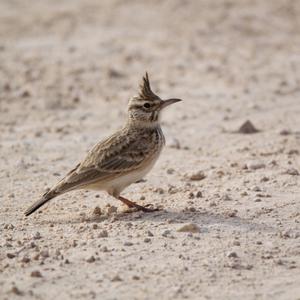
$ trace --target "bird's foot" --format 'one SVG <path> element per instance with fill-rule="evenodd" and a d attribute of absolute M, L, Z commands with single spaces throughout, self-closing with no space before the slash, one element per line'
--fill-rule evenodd
<path fill-rule="evenodd" d="M 154 205 L 150 203 L 148 204 L 146 204 L 145 207 L 146 208 L 152 212 L 158 211 L 162 209 L 158 207 L 154 207 Z"/>
<path fill-rule="evenodd" d="M 118 199 L 128 206 L 130 209 L 133 208 L 135 209 L 135 211 L 152 212 L 160 210 L 157 208 L 151 208 L 145 207 L 147 206 L 151 206 L 153 205 L 149 204 L 145 206 L 142 206 L 123 197 L 119 196 L 119 198 Z M 132 212 L 132 210 L 128 210 L 127 212 Z"/>

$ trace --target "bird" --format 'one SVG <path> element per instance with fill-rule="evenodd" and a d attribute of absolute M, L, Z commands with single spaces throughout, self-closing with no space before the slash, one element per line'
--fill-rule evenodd
<path fill-rule="evenodd" d="M 29 216 L 52 199 L 58 196 L 68 192 L 81 189 L 88 190 L 100 190 L 105 191 L 111 196 L 119 200 L 129 207 L 145 212 L 150 212 L 158 210 L 140 205 L 122 196 L 121 192 L 131 184 L 141 180 L 152 168 L 159 157 L 165 144 L 165 138 L 160 125 L 160 118 L 162 110 L 168 106 L 183 100 L 176 98 L 163 100 L 152 91 L 150 84 L 148 73 L 146 72 L 142 79 L 137 95 L 128 100 L 127 117 L 123 127 L 110 136 L 96 144 L 87 154 L 85 158 L 70 171 L 55 185 L 43 195 L 25 211 L 25 216 Z"/>

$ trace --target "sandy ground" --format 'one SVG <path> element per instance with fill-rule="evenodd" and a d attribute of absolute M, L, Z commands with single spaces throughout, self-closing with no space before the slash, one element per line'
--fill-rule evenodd
<path fill-rule="evenodd" d="M 0 5 L 0 239 L 0 299 L 296 299 L 300 299 L 300 148 L 300 1 L 82 1 L 19 1 L 1 0 Z M 127 100 L 136 93 L 138 84 L 145 70 L 149 72 L 154 90 L 163 98 L 178 97 L 185 101 L 172 107 L 163 116 L 162 125 L 168 143 L 159 161 L 144 182 L 131 185 L 123 194 L 141 204 L 151 203 L 163 207 L 161 211 L 149 214 L 137 212 L 126 215 L 123 205 L 102 192 L 74 192 L 59 197 L 33 216 L 25 219 L 23 212 L 42 193 L 79 162 L 91 146 L 121 126 L 125 118 Z M 254 134 L 235 133 L 247 119 L 261 131 Z M 101 214 L 95 215 L 94 208 L 101 207 Z M 201 171 L 205 178 L 196 178 Z"/>

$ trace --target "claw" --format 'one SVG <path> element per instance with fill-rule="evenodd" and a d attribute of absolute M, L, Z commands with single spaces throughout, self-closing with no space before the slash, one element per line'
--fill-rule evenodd
<path fill-rule="evenodd" d="M 146 207 L 136 204 L 136 203 L 129 200 L 123 197 L 119 196 L 118 199 L 128 206 L 130 208 L 136 208 L 139 212 L 139 210 L 145 212 L 152 212 L 160 210 L 157 208 L 147 208 L 146 206 L 151 206 L 151 204 L 149 204 L 145 206 Z"/>

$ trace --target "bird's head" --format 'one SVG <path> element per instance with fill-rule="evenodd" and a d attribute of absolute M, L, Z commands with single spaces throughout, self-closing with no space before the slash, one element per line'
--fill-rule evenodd
<path fill-rule="evenodd" d="M 139 95 L 134 97 L 129 101 L 128 108 L 128 115 L 130 122 L 134 122 L 143 126 L 155 126 L 159 121 L 159 117 L 162 110 L 163 109 L 171 104 L 181 101 L 181 99 L 172 98 L 172 99 L 163 100 L 158 96 L 152 92 L 149 79 L 148 74 L 146 73 L 140 85 Z"/>

